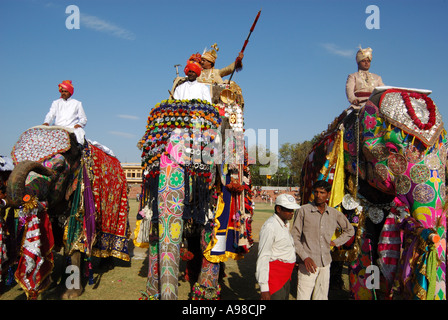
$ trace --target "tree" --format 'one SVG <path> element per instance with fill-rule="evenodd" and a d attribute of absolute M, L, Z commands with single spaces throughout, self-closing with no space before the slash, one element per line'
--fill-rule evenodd
<path fill-rule="evenodd" d="M 282 165 L 289 169 L 289 174 L 292 180 L 297 184 L 299 180 L 301 173 L 302 167 L 305 160 L 311 150 L 313 145 L 319 140 L 320 134 L 314 136 L 312 140 L 294 144 L 286 143 L 281 146 L 279 150 L 279 157 Z"/>
<path fill-rule="evenodd" d="M 278 161 L 278 155 L 273 154 L 262 145 L 253 145 L 248 148 L 249 158 L 252 154 L 252 158 L 255 158 L 256 162 L 250 165 L 250 169 L 252 184 L 254 186 L 262 186 L 266 185 L 271 184 L 268 180 L 266 175 L 260 175 L 260 168 L 265 168 L 269 167 L 269 164 L 260 164 L 258 155 L 263 154 L 269 155 L 267 156 L 271 158 L 271 161 Z M 272 175 L 272 180 L 275 175 Z"/>

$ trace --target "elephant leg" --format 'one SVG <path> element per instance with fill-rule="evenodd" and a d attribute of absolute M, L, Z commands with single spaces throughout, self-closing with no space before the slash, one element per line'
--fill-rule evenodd
<path fill-rule="evenodd" d="M 194 284 L 192 289 L 191 296 L 193 300 L 218 300 L 220 297 L 220 291 L 221 291 L 219 283 L 218 283 L 220 271 L 220 263 L 214 263 L 209 261 L 202 255 L 202 262 L 201 271 L 199 275 L 198 281 Z M 208 244 L 206 241 L 207 236 L 205 230 L 202 230 L 201 235 L 201 248 L 203 252 Z"/>
<path fill-rule="evenodd" d="M 159 245 L 158 241 L 150 241 L 149 248 L 149 259 L 148 257 L 149 267 L 146 288 L 147 294 L 151 297 L 158 297 L 159 293 L 159 254 Z"/>
<path fill-rule="evenodd" d="M 188 249 L 193 255 L 192 260 L 187 261 L 186 268 L 186 280 L 193 284 L 198 281 L 198 277 L 201 271 L 202 259 L 203 259 L 200 244 L 200 236 L 193 236 L 187 237 Z"/>
<path fill-rule="evenodd" d="M 180 257 L 180 244 L 182 240 L 183 224 L 182 216 L 184 207 L 184 171 L 180 166 L 173 164 L 167 164 L 160 167 L 158 200 L 159 206 L 158 210 L 159 240 L 160 288 L 160 300 L 177 300 L 178 296 L 178 281 Z"/>
<path fill-rule="evenodd" d="M 199 276 L 198 283 L 203 287 L 210 288 L 214 288 L 218 286 L 218 281 L 220 268 L 220 264 L 218 263 L 214 263 L 210 262 L 204 258 L 203 257 L 202 263 L 201 272 Z"/>
<path fill-rule="evenodd" d="M 70 288 L 68 285 L 67 280 L 65 284 L 67 289 L 62 295 L 62 299 L 71 299 L 76 298 L 82 294 L 83 289 L 81 281 L 81 252 L 79 251 L 75 251 L 71 256 L 71 265 L 75 267 L 75 271 L 77 266 L 78 274 L 78 276 L 73 277 L 73 281 L 76 283 L 71 283 Z"/>
<path fill-rule="evenodd" d="M 344 261 L 332 261 L 330 265 L 330 288 L 342 290 L 344 286 L 343 280 L 342 277 Z"/>
<path fill-rule="evenodd" d="M 372 264 L 371 255 L 371 240 L 363 235 L 360 244 L 360 251 L 356 259 L 350 263 L 349 268 L 350 295 L 352 299 L 359 300 L 372 300 L 374 296 L 371 290 L 366 287 L 366 268 Z"/>

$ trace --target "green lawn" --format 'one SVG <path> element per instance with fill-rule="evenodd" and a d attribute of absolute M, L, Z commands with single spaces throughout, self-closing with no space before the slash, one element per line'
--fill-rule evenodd
<path fill-rule="evenodd" d="M 136 300 L 140 298 L 140 291 L 145 289 L 148 265 L 147 256 L 147 249 L 135 248 L 131 240 L 129 248 L 133 258 L 129 262 L 114 259 L 115 265 L 113 269 L 106 272 L 99 271 L 99 259 L 94 258 L 93 263 L 95 272 L 94 276 L 95 284 L 87 285 L 82 296 L 77 299 L 82 300 Z M 249 253 L 242 259 L 237 261 L 230 259 L 224 263 L 226 276 L 221 283 L 223 300 L 259 300 L 259 291 L 255 276 L 255 269 L 260 229 L 266 219 L 273 214 L 273 205 L 262 203 L 256 203 L 252 224 L 254 244 Z M 0 299 L 4 300 L 27 299 L 24 293 L 18 284 L 5 291 Z M 55 268 L 53 274 L 54 280 L 59 281 L 65 267 L 65 258 L 56 253 L 55 258 Z M 58 300 L 61 293 L 61 288 L 55 286 L 42 294 L 39 299 L 50 300 Z M 130 199 L 130 221 L 131 229 L 135 229 L 135 224 L 138 207 L 137 201 Z M 179 286 L 179 300 L 187 300 L 190 290 L 189 283 L 180 281 Z M 296 286 L 292 285 L 290 299 L 294 299 Z"/>

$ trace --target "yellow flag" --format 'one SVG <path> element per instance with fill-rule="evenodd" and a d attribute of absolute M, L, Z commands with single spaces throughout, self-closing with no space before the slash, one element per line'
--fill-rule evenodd
<path fill-rule="evenodd" d="M 338 156 L 334 174 L 334 177 L 332 185 L 331 193 L 329 201 L 329 206 L 333 208 L 337 206 L 341 203 L 344 196 L 344 183 L 345 179 L 344 166 L 344 157 L 343 136 L 344 130 L 340 129 L 338 133 L 339 137 L 338 138 L 339 144 L 334 146 L 338 148 Z M 338 232 L 335 232 L 331 239 L 332 240 L 336 239 L 339 235 Z M 333 249 L 333 247 L 330 248 Z"/>

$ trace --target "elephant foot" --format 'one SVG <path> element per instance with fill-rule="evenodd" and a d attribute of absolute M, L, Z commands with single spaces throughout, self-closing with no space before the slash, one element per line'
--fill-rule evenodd
<path fill-rule="evenodd" d="M 198 282 L 193 285 L 193 286 L 190 293 L 190 299 L 193 300 L 220 300 L 221 296 L 221 287 L 219 284 L 215 287 L 206 287 L 202 285 L 201 286 Z"/>
<path fill-rule="evenodd" d="M 74 299 L 82 295 L 83 289 L 81 288 L 79 289 L 68 289 L 62 294 L 61 298 L 65 300 L 67 300 Z"/>

